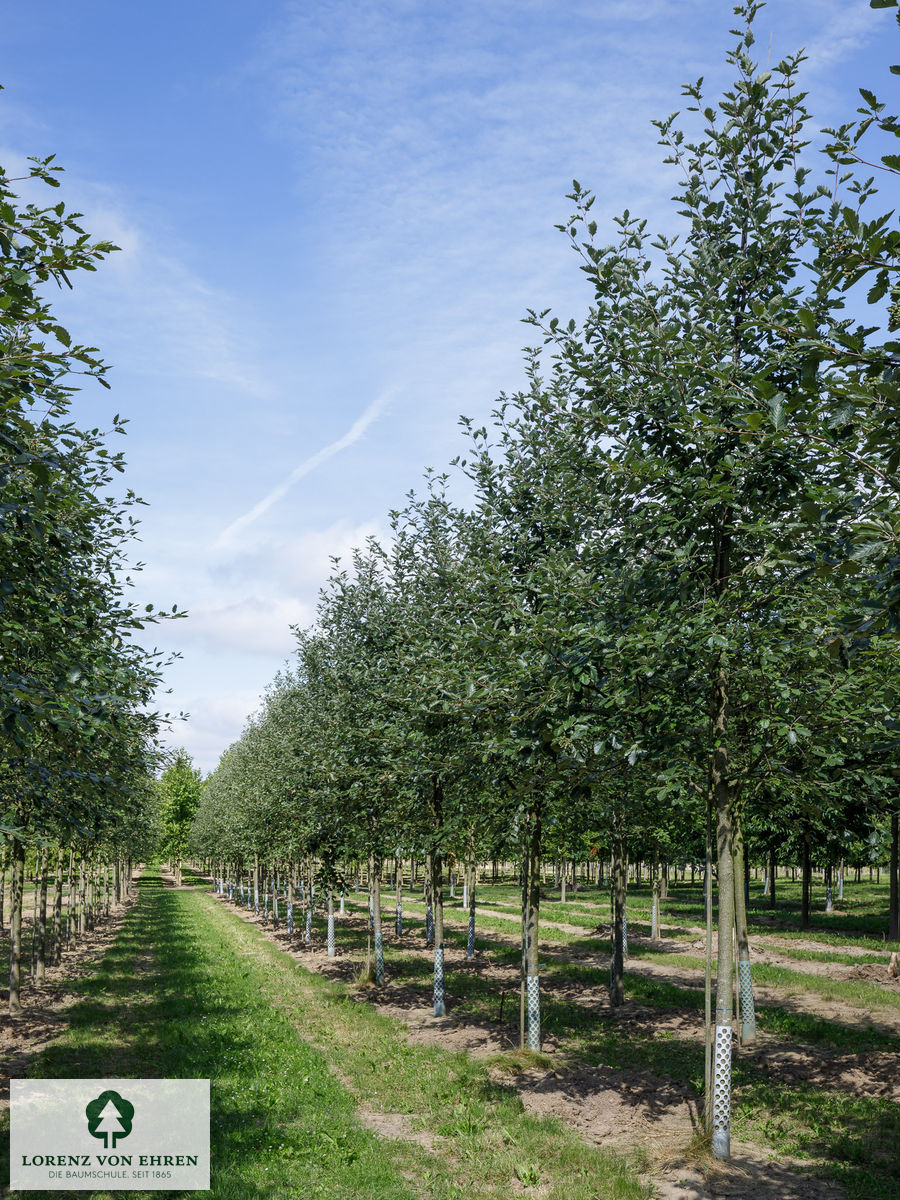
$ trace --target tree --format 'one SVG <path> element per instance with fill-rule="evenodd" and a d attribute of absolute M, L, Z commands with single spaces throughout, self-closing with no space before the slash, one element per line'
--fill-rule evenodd
<path fill-rule="evenodd" d="M 182 883 L 182 860 L 186 853 L 192 824 L 204 790 L 204 783 L 201 771 L 193 766 L 191 757 L 183 748 L 179 748 L 174 754 L 160 777 L 158 785 L 161 800 L 162 848 L 173 867 L 176 887 Z"/>

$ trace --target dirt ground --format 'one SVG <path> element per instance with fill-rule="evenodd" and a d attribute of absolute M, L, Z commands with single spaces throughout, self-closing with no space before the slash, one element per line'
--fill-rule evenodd
<path fill-rule="evenodd" d="M 78 996 L 67 984 L 84 976 L 85 964 L 99 959 L 114 940 L 126 913 L 136 900 L 136 893 L 111 906 L 111 916 L 92 930 L 85 933 L 77 944 L 65 951 L 60 966 L 46 968 L 46 985 L 39 987 L 32 986 L 23 962 L 22 1012 L 14 1017 L 8 1013 L 9 988 L 0 991 L 0 1111 L 9 1107 L 9 1079 L 25 1077 L 27 1064 L 34 1055 L 60 1035 L 67 1025 L 67 1011 Z M 23 914 L 23 945 L 30 946 L 30 925 L 28 917 Z M 134 879 L 141 873 L 135 870 Z"/>

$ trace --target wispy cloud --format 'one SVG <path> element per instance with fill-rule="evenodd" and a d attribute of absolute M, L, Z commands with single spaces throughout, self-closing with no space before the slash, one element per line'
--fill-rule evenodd
<path fill-rule="evenodd" d="M 294 484 L 334 456 L 358 441 L 374 421 L 379 417 L 394 394 L 395 389 L 387 388 L 379 394 L 343 435 L 299 463 L 292 472 L 248 511 L 231 523 L 219 536 L 216 545 L 221 548 L 232 544 L 236 535 L 258 519 L 287 494 Z"/>
<path fill-rule="evenodd" d="M 833 11 L 829 19 L 824 20 L 820 34 L 809 43 L 806 49 L 806 70 L 821 71 L 846 58 L 873 37 L 880 24 L 884 28 L 885 14 L 871 10 L 867 0 L 856 0 L 850 2 L 842 1 Z"/>

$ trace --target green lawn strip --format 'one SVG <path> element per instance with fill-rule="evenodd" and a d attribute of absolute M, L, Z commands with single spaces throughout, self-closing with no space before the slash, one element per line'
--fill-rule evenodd
<path fill-rule="evenodd" d="M 888 941 L 881 936 L 872 936 L 836 931 L 826 931 L 819 929 L 800 929 L 754 922 L 752 914 L 748 914 L 748 931 L 752 937 L 775 937 L 786 940 L 802 940 L 835 947 L 851 945 L 862 948 L 889 952 L 900 948 L 900 942 Z"/>
<path fill-rule="evenodd" d="M 832 980 L 822 976 L 765 963 L 753 963 L 753 982 L 760 986 L 771 986 L 786 990 L 800 990 L 814 992 L 826 1000 L 840 1001 L 859 1007 L 900 1009 L 900 995 L 867 981 L 845 980 Z M 703 957 L 652 951 L 642 947 L 635 949 L 634 958 L 669 966 L 680 966 L 690 969 L 703 970 L 706 964 Z M 715 971 L 715 957 L 712 965 Z"/>
<path fill-rule="evenodd" d="M 233 911 L 206 895 L 198 897 L 214 926 L 257 975 L 264 974 L 266 995 L 317 1046 L 327 1048 L 327 1057 L 352 1093 L 378 1111 L 405 1114 L 413 1126 L 440 1139 L 433 1155 L 410 1141 L 397 1141 L 394 1159 L 427 1185 L 426 1196 L 466 1196 L 505 1200 L 524 1183 L 541 1183 L 547 1200 L 632 1200 L 648 1193 L 622 1158 L 589 1146 L 557 1121 L 528 1117 L 516 1092 L 491 1082 L 484 1064 L 463 1054 L 409 1044 L 404 1025 L 350 998 L 346 988 L 305 970 Z M 410 966 L 429 967 L 421 958 L 407 954 Z M 400 966 L 392 957 L 391 970 Z"/>
<path fill-rule="evenodd" d="M 584 953 L 596 953 L 600 946 L 608 947 L 609 937 L 591 938 L 567 931 L 547 928 L 542 924 L 540 934 L 541 943 L 554 942 Z M 476 930 L 489 930 L 518 938 L 520 927 L 518 922 L 501 917 L 490 917 L 479 911 L 476 917 Z M 444 911 L 444 927 L 466 928 L 469 915 L 460 910 L 446 907 Z M 347 908 L 364 914 L 368 904 L 348 899 Z M 404 926 L 408 925 L 410 917 L 417 919 L 418 909 L 410 911 L 408 902 L 404 902 Z M 391 911 L 385 904 L 382 918 L 386 928 L 392 919 Z M 411 902 L 421 908 L 421 901 Z"/>
<path fill-rule="evenodd" d="M 816 951 L 783 947 L 778 947 L 776 952 L 786 957 L 799 961 L 833 963 L 850 966 L 863 965 L 887 965 L 889 953 L 852 955 L 830 950 L 822 951 Z"/>

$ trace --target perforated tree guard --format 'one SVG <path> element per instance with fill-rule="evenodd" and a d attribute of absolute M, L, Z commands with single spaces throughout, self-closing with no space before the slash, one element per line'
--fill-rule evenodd
<path fill-rule="evenodd" d="M 743 1040 L 752 1040 L 756 1033 L 756 1027 L 755 1008 L 752 981 L 752 970 L 749 960 L 740 960 L 738 964 L 738 975 L 740 988 L 742 1035 Z"/>
<path fill-rule="evenodd" d="M 526 981 L 526 991 L 527 1043 L 529 1049 L 536 1052 L 540 1052 L 540 994 L 539 977 L 535 975 L 528 975 Z"/>
<path fill-rule="evenodd" d="M 657 902 L 654 900 L 652 904 L 651 917 L 652 937 L 658 937 L 659 933 L 659 918 Z"/>
<path fill-rule="evenodd" d="M 345 899 L 343 890 L 342 889 L 340 896 L 339 914 L 342 916 L 345 915 Z"/>
<path fill-rule="evenodd" d="M 328 913 L 327 922 L 327 954 L 330 958 L 335 956 L 335 919 L 333 909 Z"/>
<path fill-rule="evenodd" d="M 440 1017 L 445 1015 L 444 976 L 444 947 L 442 943 L 434 948 L 434 1016 Z"/>
<path fill-rule="evenodd" d="M 623 931 L 622 941 L 623 951 L 623 960 L 628 957 L 627 923 L 627 914 L 623 913 L 622 927 Z"/>
<path fill-rule="evenodd" d="M 312 911 L 310 907 L 306 911 L 305 936 L 306 945 L 311 943 L 312 930 Z"/>
<path fill-rule="evenodd" d="M 264 898 L 264 919 L 268 921 L 269 898 L 269 894 L 270 893 L 266 892 Z"/>
<path fill-rule="evenodd" d="M 726 1159 L 730 1157 L 730 1099 L 732 1031 L 730 1025 L 716 1025 L 713 1071 L 712 1153 L 719 1159 Z"/>
<path fill-rule="evenodd" d="M 289 902 L 287 906 L 287 930 L 289 935 L 293 935 L 294 929 L 294 920 L 293 903 Z"/>
<path fill-rule="evenodd" d="M 826 890 L 826 905 L 825 912 L 829 913 L 833 912 L 833 889 L 829 886 Z"/>
<path fill-rule="evenodd" d="M 462 907 L 464 910 L 468 908 L 468 886 L 465 882 L 463 885 L 462 902 Z"/>
<path fill-rule="evenodd" d="M 434 937 L 434 921 L 432 908 L 429 904 L 426 911 L 426 941 L 429 945 L 433 941 Z"/>
<path fill-rule="evenodd" d="M 402 912 L 402 902 L 398 902 L 396 908 L 396 924 L 395 922 L 396 936 L 398 937 L 402 936 L 403 913 Z"/>
<path fill-rule="evenodd" d="M 466 955 L 467 959 L 471 959 L 474 957 L 475 941 L 475 914 L 470 912 L 468 920 L 467 948 Z"/>
<path fill-rule="evenodd" d="M 377 931 L 374 936 L 375 964 L 375 980 L 376 984 L 382 984 L 384 981 L 384 964 L 383 935 L 381 931 Z"/>

